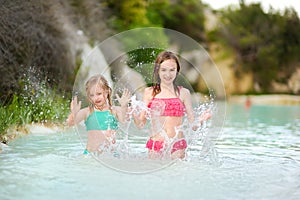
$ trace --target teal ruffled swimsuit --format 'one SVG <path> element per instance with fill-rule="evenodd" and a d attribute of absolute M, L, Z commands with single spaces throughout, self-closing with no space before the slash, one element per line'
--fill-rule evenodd
<path fill-rule="evenodd" d="M 99 111 L 95 110 L 89 115 L 85 121 L 86 128 L 88 131 L 91 130 L 114 130 L 118 129 L 118 122 L 114 115 L 109 111 Z"/>

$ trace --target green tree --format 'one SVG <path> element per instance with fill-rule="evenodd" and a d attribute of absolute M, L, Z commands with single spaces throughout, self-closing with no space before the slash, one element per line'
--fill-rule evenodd
<path fill-rule="evenodd" d="M 109 7 L 114 11 L 113 14 L 117 17 L 113 20 L 114 22 L 114 27 L 120 30 L 126 30 L 134 28 L 147 26 L 151 25 L 147 17 L 147 2 L 144 0 L 109 0 L 108 3 Z"/>
<path fill-rule="evenodd" d="M 262 8 L 260 3 L 255 3 L 247 5 L 241 0 L 239 9 L 233 8 L 229 8 L 222 12 L 222 19 L 223 25 L 222 29 L 219 29 L 220 35 L 226 42 L 230 46 L 235 50 L 238 56 L 237 62 L 241 63 L 241 67 L 236 69 L 237 74 L 247 71 L 252 71 L 254 75 L 254 81 L 260 85 L 263 92 L 270 91 L 271 82 L 274 80 L 283 82 L 287 80 L 287 79 L 295 69 L 295 63 L 299 62 L 299 57 L 300 49 L 299 45 L 300 37 L 300 26 L 299 19 L 296 13 L 293 9 L 286 9 L 283 15 L 278 12 L 272 10 L 268 13 L 265 13 Z"/>
<path fill-rule="evenodd" d="M 163 20 L 163 27 L 171 29 L 176 30 L 189 36 L 196 40 L 196 41 L 201 42 L 205 41 L 204 26 L 205 17 L 204 16 L 204 7 L 200 0 L 176 0 L 174 1 L 170 1 L 170 3 L 166 5 L 165 4 L 162 10 L 160 7 L 156 7 L 158 12 Z"/>
<path fill-rule="evenodd" d="M 153 1 L 145 0 L 109 0 L 108 6 L 113 10 L 113 15 L 115 18 L 113 21 L 114 27 L 120 30 L 127 30 L 132 28 L 143 27 L 155 26 L 167 28 L 175 30 L 187 35 L 200 42 L 205 41 L 204 24 L 205 17 L 204 16 L 204 6 L 200 0 L 177 0 L 173 1 L 167 0 L 157 0 Z"/>

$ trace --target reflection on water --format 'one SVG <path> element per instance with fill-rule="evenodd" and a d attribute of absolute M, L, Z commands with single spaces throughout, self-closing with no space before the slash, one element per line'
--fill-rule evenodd
<path fill-rule="evenodd" d="M 226 121 L 222 132 L 215 145 L 218 160 L 212 161 L 209 156 L 202 158 L 198 156 L 200 147 L 196 145 L 191 148 L 186 161 L 176 161 L 162 169 L 149 173 L 136 174 L 128 173 L 123 173 L 105 166 L 90 156 L 86 156 L 82 154 L 84 148 L 77 134 L 71 129 L 66 132 L 35 132 L 24 136 L 10 143 L 0 155 L 0 189 L 1 199 L 65 199 L 69 198 L 80 199 L 203 199 L 299 199 L 300 192 L 300 108 L 296 106 L 258 106 L 254 105 L 247 111 L 240 105 L 228 105 Z M 136 160 L 112 158 L 103 158 L 129 168 L 142 166 L 161 165 L 162 163 L 142 159 Z M 133 151 L 140 151 L 141 155 L 146 154 L 145 144 L 146 136 L 136 136 L 136 144 L 131 146 Z"/>

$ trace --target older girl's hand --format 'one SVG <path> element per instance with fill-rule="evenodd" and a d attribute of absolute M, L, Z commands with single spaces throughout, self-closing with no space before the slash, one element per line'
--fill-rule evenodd
<path fill-rule="evenodd" d="M 212 112 L 209 110 L 204 111 L 199 117 L 199 121 L 201 125 L 204 121 L 205 121 L 209 120 L 212 116 Z"/>

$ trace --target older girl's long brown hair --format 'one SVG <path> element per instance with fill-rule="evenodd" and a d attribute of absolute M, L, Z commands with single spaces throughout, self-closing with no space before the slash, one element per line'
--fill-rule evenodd
<path fill-rule="evenodd" d="M 179 90 L 175 82 L 178 74 L 180 70 L 180 65 L 178 57 L 172 52 L 168 51 L 164 51 L 159 53 L 155 61 L 154 67 L 153 78 L 152 76 L 153 84 L 153 97 L 160 93 L 161 92 L 161 88 L 160 85 L 161 81 L 159 77 L 159 74 L 160 64 L 166 60 L 170 60 L 171 59 L 175 61 L 177 65 L 177 73 L 176 77 L 173 82 L 174 90 L 176 94 L 179 94 Z"/>

